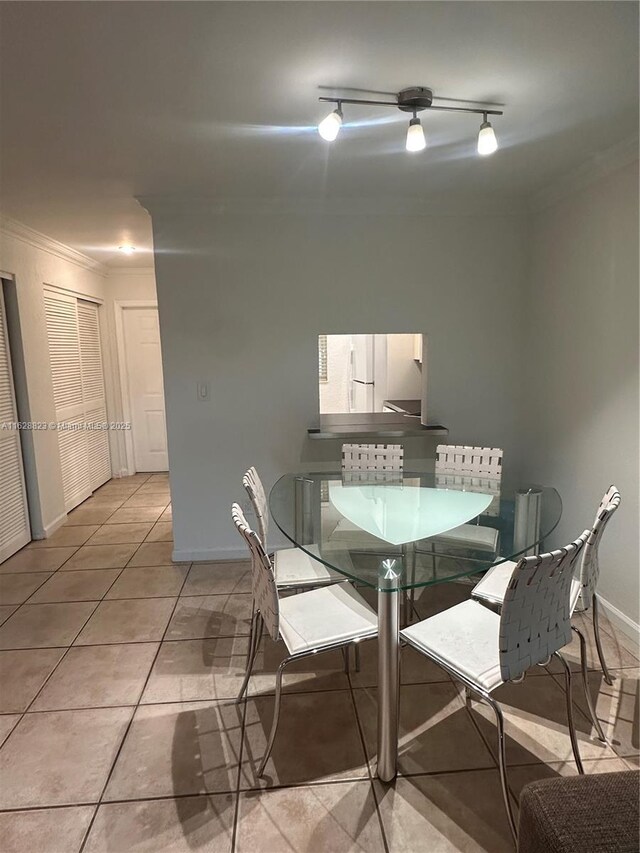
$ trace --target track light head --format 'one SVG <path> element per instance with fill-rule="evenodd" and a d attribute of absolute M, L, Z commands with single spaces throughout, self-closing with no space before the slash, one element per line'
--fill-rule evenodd
<path fill-rule="evenodd" d="M 484 118 L 479 130 L 477 144 L 478 155 L 485 156 L 489 155 L 497 151 L 498 145 L 494 130 L 485 113 Z"/>
<path fill-rule="evenodd" d="M 425 149 L 427 144 L 424 132 L 419 117 L 418 119 L 414 112 L 414 117 L 410 120 L 406 140 L 406 150 L 410 152 L 417 152 Z"/>
<path fill-rule="evenodd" d="M 318 126 L 318 131 L 320 135 L 324 140 L 332 142 L 337 138 L 343 121 L 343 115 L 340 103 L 338 103 L 337 109 L 332 112 L 323 119 Z"/>

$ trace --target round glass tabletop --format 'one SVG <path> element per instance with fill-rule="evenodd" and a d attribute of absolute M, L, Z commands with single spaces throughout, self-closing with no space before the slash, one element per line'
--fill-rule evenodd
<path fill-rule="evenodd" d="M 275 524 L 292 543 L 339 573 L 372 588 L 387 591 L 424 586 L 482 572 L 494 564 L 537 552 L 543 541 L 557 526 L 562 512 L 562 501 L 554 488 L 510 481 L 423 472 L 340 471 L 333 473 L 288 473 L 279 479 L 270 491 L 269 506 Z"/>

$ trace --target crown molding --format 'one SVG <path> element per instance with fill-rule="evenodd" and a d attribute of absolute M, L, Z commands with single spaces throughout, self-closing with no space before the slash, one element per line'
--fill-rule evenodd
<path fill-rule="evenodd" d="M 109 265 L 107 268 L 107 277 L 111 278 L 122 275 L 125 276 L 146 276 L 150 275 L 155 276 L 155 268 L 152 266 L 138 267 L 134 267 Z"/>
<path fill-rule="evenodd" d="M 639 141 L 638 136 L 634 135 L 601 152 L 596 153 L 579 166 L 535 193 L 530 198 L 530 209 L 534 212 L 540 211 L 561 202 L 565 198 L 578 192 L 608 175 L 638 160 L 639 152 Z"/>
<path fill-rule="evenodd" d="M 151 215 L 169 213 L 187 215 L 271 215 L 320 216 L 324 215 L 367 216 L 383 215 L 390 216 L 462 216 L 527 214 L 527 197 L 510 195 L 472 194 L 465 195 L 440 194 L 422 198 L 360 197 L 349 198 L 341 197 L 319 198 L 300 197 L 246 198 L 229 198 L 194 196 L 146 196 L 136 198 Z"/>
<path fill-rule="evenodd" d="M 33 229 L 23 223 L 5 216 L 0 216 L 0 234 L 13 238 L 61 259 L 72 263 L 81 268 L 104 277 L 107 275 L 107 269 L 104 264 L 76 250 L 71 247 Z"/>

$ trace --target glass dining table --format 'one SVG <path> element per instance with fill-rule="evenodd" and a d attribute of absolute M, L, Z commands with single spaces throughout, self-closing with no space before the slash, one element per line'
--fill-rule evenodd
<path fill-rule="evenodd" d="M 400 679 L 400 625 L 415 618 L 417 593 L 430 585 L 461 580 L 483 572 L 494 564 L 537 553 L 543 542 L 557 526 L 563 509 L 559 493 L 553 488 L 523 482 L 446 474 L 401 471 L 314 472 L 286 473 L 272 486 L 268 504 L 275 524 L 287 539 L 357 586 L 377 591 L 378 633 L 378 739 L 377 776 L 386 782 L 396 777 Z"/>

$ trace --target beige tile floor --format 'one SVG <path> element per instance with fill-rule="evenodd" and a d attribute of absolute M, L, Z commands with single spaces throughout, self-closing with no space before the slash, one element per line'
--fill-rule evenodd
<path fill-rule="evenodd" d="M 399 774 L 393 786 L 375 780 L 376 718 L 376 643 L 364 644 L 360 672 L 344 673 L 340 654 L 332 653 L 291 665 L 285 684 L 280 734 L 263 780 L 255 778 L 272 716 L 274 675 L 284 649 L 266 640 L 244 704 L 233 703 L 242 678 L 251 605 L 248 563 L 173 564 L 171 515 L 167 476 L 153 474 L 111 481 L 69 515 L 68 522 L 47 541 L 33 543 L 0 566 L 0 845 L 2 853 L 195 853 L 278 853 L 468 851 L 512 850 L 501 799 L 492 721 L 480 704 L 468 711 L 455 685 L 441 670 L 410 649 L 403 650 Z M 506 716 L 511 792 L 515 803 L 522 785 L 533 779 L 576 772 L 565 727 L 563 682 L 556 667 L 498 691 Z M 578 683 L 574 692 L 581 749 L 588 773 L 638 766 L 638 660 L 623 645 L 610 624 L 603 620 L 605 650 L 616 680 L 610 688 L 594 666 L 590 674 L 592 693 L 610 745 L 594 741 Z M 424 591 L 415 608 L 423 616 L 443 609 L 468 596 L 470 586 L 452 583 Z M 593 666 L 593 633 L 585 622 Z M 567 652 L 576 667 L 578 650 L 573 644 Z"/>

